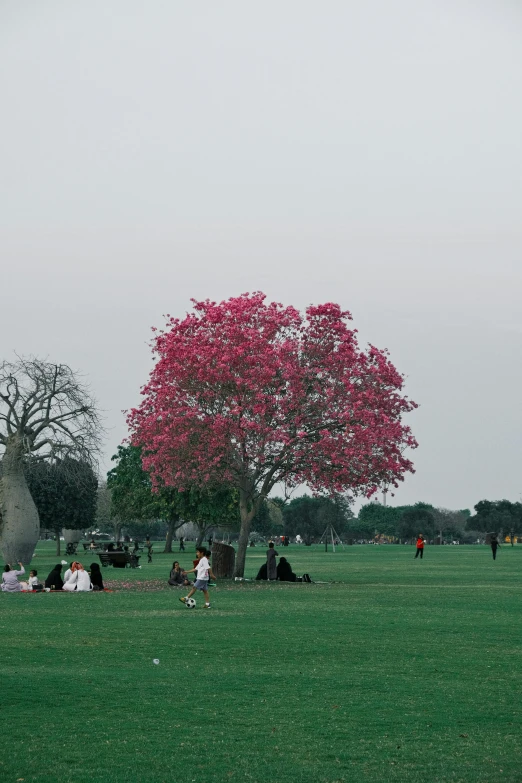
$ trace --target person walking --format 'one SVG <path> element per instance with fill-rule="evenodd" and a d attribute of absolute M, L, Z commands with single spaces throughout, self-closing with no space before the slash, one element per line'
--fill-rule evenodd
<path fill-rule="evenodd" d="M 492 552 L 493 558 L 493 560 L 496 560 L 497 552 L 497 550 L 500 545 L 496 533 L 492 533 L 490 536 L 490 544 Z"/>
<path fill-rule="evenodd" d="M 179 551 L 185 551 L 184 541 L 184 537 L 182 536 L 180 536 L 179 541 Z"/>
<path fill-rule="evenodd" d="M 268 580 L 277 580 L 277 567 L 276 558 L 278 554 L 274 547 L 274 543 L 270 541 L 269 548 L 266 553 L 267 557 L 267 576 Z"/>
<path fill-rule="evenodd" d="M 420 559 L 423 559 L 424 543 L 424 539 L 422 534 L 419 534 L 419 535 L 416 542 L 416 550 L 415 559 L 420 556 Z"/>
<path fill-rule="evenodd" d="M 145 544 L 145 546 L 147 550 L 148 559 L 148 563 L 152 563 L 152 559 L 153 549 L 151 541 L 149 536 L 147 536 Z"/>

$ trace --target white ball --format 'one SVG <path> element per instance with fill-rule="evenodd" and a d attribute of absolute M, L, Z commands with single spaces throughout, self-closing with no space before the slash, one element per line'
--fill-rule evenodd
<path fill-rule="evenodd" d="M 153 664 L 157 665 L 161 662 L 160 661 L 159 659 L 153 659 Z"/>
<path fill-rule="evenodd" d="M 192 609 L 196 607 L 196 601 L 192 598 L 187 598 L 185 601 L 185 606 L 190 609 Z"/>

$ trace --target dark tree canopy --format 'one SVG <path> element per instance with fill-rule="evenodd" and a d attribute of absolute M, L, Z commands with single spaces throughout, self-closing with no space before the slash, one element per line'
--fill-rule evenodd
<path fill-rule="evenodd" d="M 279 535 L 283 533 L 284 517 L 284 501 L 278 498 L 273 499 L 263 499 L 257 510 L 252 522 L 252 531 L 262 536 L 268 537 L 275 535 Z"/>
<path fill-rule="evenodd" d="M 377 536 L 386 536 L 399 539 L 413 539 L 420 533 L 428 537 L 461 538 L 470 512 L 466 510 L 455 511 L 443 508 L 437 508 L 427 503 L 419 502 L 413 505 L 397 506 L 385 506 L 378 503 L 370 503 L 365 505 L 360 509 L 358 518 L 349 525 L 354 534 L 363 538 L 373 538 Z"/>
<path fill-rule="evenodd" d="M 306 494 L 290 501 L 283 509 L 285 535 L 293 536 L 300 535 L 307 544 L 319 540 L 329 525 L 333 525 L 339 536 L 343 536 L 347 529 L 348 522 L 353 516 L 348 502 L 342 496 L 324 497 L 313 497 Z"/>
<path fill-rule="evenodd" d="M 474 506 L 475 514 L 469 517 L 466 525 L 466 529 L 484 532 L 496 532 L 503 531 L 506 533 L 517 533 L 522 532 L 522 503 L 518 502 L 512 502 L 505 500 L 494 501 L 482 500 Z"/>
<path fill-rule="evenodd" d="M 58 532 L 63 528 L 76 529 L 88 529 L 95 524 L 98 480 L 91 466 L 69 458 L 52 462 L 33 460 L 28 460 L 25 466 L 25 474 L 30 491 L 38 511 L 41 527 Z"/>
<path fill-rule="evenodd" d="M 239 518 L 238 492 L 225 485 L 210 485 L 206 487 L 191 484 L 183 493 L 171 486 L 153 485 L 149 473 L 143 469 L 142 462 L 141 448 L 133 445 L 118 446 L 118 452 L 112 458 L 116 465 L 107 475 L 107 485 L 111 493 L 111 504 L 112 514 L 117 516 L 126 524 L 140 522 L 150 526 L 152 520 L 163 520 L 172 526 L 180 527 L 184 522 L 192 522 L 198 527 L 201 540 L 207 530 L 217 527 L 232 528 L 237 527 Z"/>

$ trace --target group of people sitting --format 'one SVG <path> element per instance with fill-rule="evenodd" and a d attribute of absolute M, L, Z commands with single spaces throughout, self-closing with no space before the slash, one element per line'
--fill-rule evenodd
<path fill-rule="evenodd" d="M 278 553 L 275 549 L 273 542 L 270 542 L 267 553 L 267 561 L 261 566 L 255 580 L 274 580 L 289 582 L 295 582 L 299 579 L 292 570 L 291 565 L 285 557 L 280 557 L 278 564 L 276 560 Z"/>
<path fill-rule="evenodd" d="M 261 566 L 256 577 L 256 580 L 275 580 L 289 582 L 294 582 L 299 581 L 297 575 L 293 572 L 290 564 L 285 557 L 281 557 L 275 568 L 272 576 L 269 576 L 269 565 L 268 561 Z"/>
<path fill-rule="evenodd" d="M 92 591 L 103 591 L 104 587 L 100 567 L 97 563 L 90 564 L 90 571 L 86 571 L 81 563 L 73 561 L 65 572 L 62 579 L 62 564 L 56 564 L 42 584 L 39 579 L 37 569 L 31 569 L 28 581 L 19 581 L 18 577 L 26 574 L 22 563 L 19 563 L 20 569 L 15 571 L 9 564 L 5 565 L 2 577 L 1 588 L 3 592 L 36 592 L 44 590 L 51 591 L 58 591 L 63 590 L 71 592 Z"/>

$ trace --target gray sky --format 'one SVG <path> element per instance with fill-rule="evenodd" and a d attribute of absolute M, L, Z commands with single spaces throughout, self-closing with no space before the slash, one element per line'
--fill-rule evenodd
<path fill-rule="evenodd" d="M 0 256 L 1 260 L 0 355 L 11 359 L 13 350 L 71 364 L 87 376 L 107 416 L 109 457 L 126 432 L 121 410 L 135 405 L 150 368 L 149 327 L 163 324 L 163 313 L 183 315 L 191 297 L 219 299 L 259 289 L 273 299 L 298 306 L 332 300 L 351 310 L 362 339 L 390 349 L 395 365 L 408 376 L 407 392 L 423 406 L 409 419 L 421 445 L 414 457 L 418 472 L 402 486 L 393 502 L 426 501 L 453 508 L 470 507 L 483 497 L 519 499 L 521 494 L 522 282 L 522 10 L 517 0 L 251 0 L 184 0 L 88 0 L 2 0 L 0 7 L 0 93 L 1 103 Z"/>

